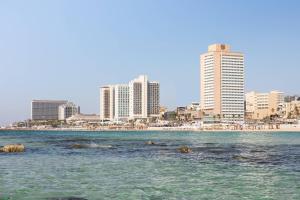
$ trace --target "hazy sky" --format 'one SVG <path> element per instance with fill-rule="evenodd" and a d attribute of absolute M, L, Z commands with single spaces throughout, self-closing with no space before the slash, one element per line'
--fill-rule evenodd
<path fill-rule="evenodd" d="M 234 51 L 240 51 L 245 54 L 246 72 L 246 90 L 268 91 L 274 89 L 282 90 L 288 94 L 300 94 L 300 1 L 253 0 L 249 1 L 223 0 L 208 1 L 194 0 L 118 0 L 97 1 L 87 0 L 34 0 L 0 0 L 0 125 L 19 120 L 30 118 L 30 103 L 32 99 L 66 99 L 80 105 L 82 113 L 99 113 L 99 86 L 111 83 L 125 83 L 141 74 L 147 74 L 150 80 L 158 80 L 161 84 L 161 104 L 173 109 L 177 105 L 186 105 L 193 101 L 199 101 L 199 55 L 207 50 L 208 45 L 214 43 L 229 43 Z"/>

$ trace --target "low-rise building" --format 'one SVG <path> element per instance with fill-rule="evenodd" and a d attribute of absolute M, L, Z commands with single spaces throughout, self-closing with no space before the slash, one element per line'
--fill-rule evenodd
<path fill-rule="evenodd" d="M 74 103 L 70 102 L 67 103 L 59 106 L 58 111 L 58 115 L 59 115 L 58 119 L 61 120 L 65 120 L 70 117 L 76 114 L 79 114 L 80 112 L 80 107 L 75 105 Z"/>
<path fill-rule="evenodd" d="M 300 101 L 296 100 L 290 102 L 286 102 L 285 104 L 284 109 L 284 118 L 289 119 L 299 119 L 300 117 Z"/>
<path fill-rule="evenodd" d="M 183 107 L 177 107 L 176 111 L 177 115 L 177 119 L 181 121 L 189 121 L 200 120 L 203 116 L 203 112 L 201 110 L 199 103 L 195 103 L 195 102 L 191 104 L 191 105 Z"/>
<path fill-rule="evenodd" d="M 251 119 L 260 120 L 272 115 L 277 115 L 280 107 L 284 102 L 284 93 L 282 92 L 276 91 L 272 91 L 268 93 L 260 93 L 253 91 L 246 94 L 246 117 L 247 119 Z"/>
<path fill-rule="evenodd" d="M 90 124 L 95 123 L 100 123 L 100 116 L 95 114 L 76 114 L 66 119 L 66 122 L 69 124 L 77 124 L 92 123 Z"/>
<path fill-rule="evenodd" d="M 31 105 L 31 119 L 34 120 L 58 120 L 59 117 L 58 112 L 59 112 L 58 110 L 59 106 L 60 106 L 67 103 L 69 101 L 63 100 L 32 100 Z"/>

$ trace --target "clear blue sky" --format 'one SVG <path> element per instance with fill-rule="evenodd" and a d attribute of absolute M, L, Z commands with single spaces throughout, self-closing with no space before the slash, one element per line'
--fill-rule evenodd
<path fill-rule="evenodd" d="M 288 94 L 300 94 L 300 1 L 253 0 L 249 1 L 223 0 L 207 1 L 195 0 L 118 0 L 95 1 L 59 0 L 18 0 L 0 0 L 0 125 L 15 121 L 30 118 L 30 103 L 32 99 L 66 99 L 80 105 L 83 113 L 99 113 L 99 86 L 106 84 L 127 82 L 140 74 L 148 74 L 150 79 L 161 82 L 161 103 L 171 108 L 199 100 L 199 55 L 207 50 L 208 45 L 214 43 L 229 43 L 233 50 L 244 52 L 246 61 L 246 90 L 268 91 L 274 89 L 282 90 Z"/>

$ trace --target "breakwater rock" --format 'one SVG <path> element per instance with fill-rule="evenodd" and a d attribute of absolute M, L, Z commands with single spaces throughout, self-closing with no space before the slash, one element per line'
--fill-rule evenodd
<path fill-rule="evenodd" d="M 148 141 L 144 144 L 149 145 L 154 145 L 156 144 L 152 141 Z"/>
<path fill-rule="evenodd" d="M 0 147 L 0 152 L 10 153 L 17 152 L 24 152 L 25 150 L 25 146 L 22 144 L 8 144 L 10 145 L 6 145 L 2 147 Z"/>
<path fill-rule="evenodd" d="M 192 151 L 189 147 L 185 146 L 180 147 L 178 150 L 180 153 L 191 153 Z"/>

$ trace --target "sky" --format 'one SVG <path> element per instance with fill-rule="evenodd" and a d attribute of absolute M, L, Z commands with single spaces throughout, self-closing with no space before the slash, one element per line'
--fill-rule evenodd
<path fill-rule="evenodd" d="M 31 99 L 65 99 L 80 105 L 82 113 L 99 113 L 99 86 L 109 84 L 126 83 L 141 74 L 147 74 L 150 80 L 159 81 L 161 86 L 161 104 L 170 109 L 189 104 L 200 99 L 199 83 L 200 78 L 199 55 L 207 51 L 207 46 L 214 43 L 223 43 L 231 45 L 231 50 L 245 53 L 245 90 L 264 92 L 272 90 L 280 90 L 288 94 L 300 94 L 300 21 L 300 1 L 296 0 L 254 0 L 248 1 L 220 0 L 87 0 L 0 0 L 0 126 L 13 122 L 30 118 Z"/>

